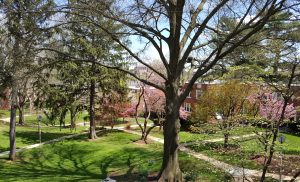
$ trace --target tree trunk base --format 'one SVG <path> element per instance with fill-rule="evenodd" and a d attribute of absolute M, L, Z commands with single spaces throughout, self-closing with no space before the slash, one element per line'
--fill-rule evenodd
<path fill-rule="evenodd" d="M 89 139 L 93 140 L 98 138 L 96 134 L 96 132 L 92 132 L 91 134 L 90 132 Z"/>
<path fill-rule="evenodd" d="M 183 180 L 183 176 L 181 170 L 179 168 L 174 171 L 167 168 L 162 172 L 162 173 L 160 177 L 158 177 L 158 182 L 182 182 Z"/>

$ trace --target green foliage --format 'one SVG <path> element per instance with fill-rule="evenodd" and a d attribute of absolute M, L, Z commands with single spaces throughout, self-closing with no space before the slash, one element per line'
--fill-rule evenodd
<path fill-rule="evenodd" d="M 216 126 L 206 124 L 206 125 L 204 124 L 202 125 L 194 126 L 190 126 L 189 128 L 189 132 L 193 133 L 202 134 L 215 134 L 218 130 L 219 132 L 219 128 Z"/>
<path fill-rule="evenodd" d="M 200 97 L 195 107 L 191 117 L 192 124 L 207 122 L 214 119 L 217 113 L 222 117 L 221 122 L 237 122 L 240 115 L 244 114 L 244 107 L 247 103 L 246 99 L 250 94 L 256 90 L 253 86 L 242 83 L 238 81 L 232 81 L 219 85 L 214 85 L 210 86 L 206 92 Z"/>
<path fill-rule="evenodd" d="M 269 73 L 262 68 L 262 67 L 255 64 L 251 65 L 243 65 L 233 66 L 228 68 L 228 72 L 224 74 L 221 78 L 223 80 L 229 80 L 233 79 L 246 81 L 249 82 L 255 82 L 257 83 L 263 81 L 262 76 L 269 74 Z"/>
<path fill-rule="evenodd" d="M 271 21 L 264 26 L 264 28 L 257 32 L 250 38 L 221 60 L 221 64 L 215 66 L 211 72 L 204 79 L 210 80 L 219 79 L 223 79 L 227 80 L 234 79 L 238 79 L 246 81 L 263 81 L 263 79 L 270 77 L 271 74 L 278 73 L 282 66 L 293 59 L 294 55 L 297 54 L 297 45 L 300 41 L 300 23 L 297 21 L 272 21 L 276 19 L 283 20 L 287 20 L 292 17 L 292 13 L 288 12 L 281 12 L 271 17 Z M 232 31 L 237 25 L 237 20 L 232 18 L 225 17 L 221 17 L 219 28 L 222 33 L 216 33 L 215 38 L 217 40 L 224 40 L 228 33 Z M 248 34 L 249 29 L 238 36 L 236 36 L 228 46 L 230 46 L 234 43 L 241 40 L 240 39 L 244 34 Z M 280 81 L 280 78 L 275 81 Z"/>

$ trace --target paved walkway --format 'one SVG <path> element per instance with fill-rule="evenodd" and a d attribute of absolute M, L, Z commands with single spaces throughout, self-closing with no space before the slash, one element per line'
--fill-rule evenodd
<path fill-rule="evenodd" d="M 0 118 L 0 120 L 4 121 L 5 122 L 10 122 L 10 117 L 6 117 L 8 118 Z M 31 116 L 31 114 L 25 114 L 24 117 Z M 16 116 L 17 119 L 19 116 Z"/>

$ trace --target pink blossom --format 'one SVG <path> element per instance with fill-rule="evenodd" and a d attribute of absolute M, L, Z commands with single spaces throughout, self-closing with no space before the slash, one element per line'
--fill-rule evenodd
<path fill-rule="evenodd" d="M 259 103 L 259 113 L 261 116 L 262 117 L 270 121 L 279 121 L 281 118 L 282 111 L 283 109 L 284 103 L 283 99 L 279 99 L 275 97 L 273 93 L 262 93 L 264 94 L 257 95 L 253 95 L 247 98 L 249 99 L 250 103 Z M 296 113 L 295 106 L 294 108 L 293 104 L 287 104 L 284 114 L 284 119 L 288 119 L 294 117 Z"/>
<path fill-rule="evenodd" d="M 183 107 L 180 107 L 179 114 L 179 118 L 185 120 L 187 120 L 190 115 L 190 113 L 185 111 Z"/>

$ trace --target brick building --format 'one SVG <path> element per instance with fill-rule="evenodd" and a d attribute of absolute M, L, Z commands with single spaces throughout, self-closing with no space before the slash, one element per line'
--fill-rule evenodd
<path fill-rule="evenodd" d="M 214 85 L 220 84 L 222 82 L 218 80 L 214 80 L 216 81 L 208 82 L 204 82 L 200 83 L 198 82 L 194 84 L 191 91 L 183 103 L 183 107 L 186 112 L 191 112 L 192 110 L 193 105 L 197 102 L 198 98 L 210 87 Z M 182 88 L 183 89 L 185 89 L 187 85 L 186 83 Z"/>
<path fill-rule="evenodd" d="M 1 93 L 0 102 L 0 109 L 4 110 L 5 109 L 10 109 L 9 93 L 9 90 L 7 89 L 5 90 Z"/>

